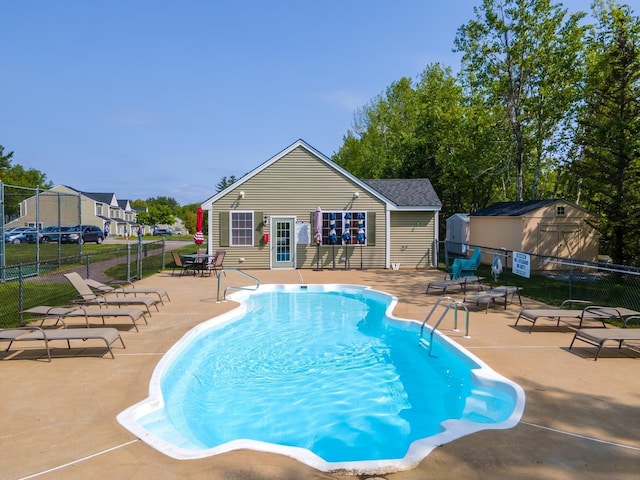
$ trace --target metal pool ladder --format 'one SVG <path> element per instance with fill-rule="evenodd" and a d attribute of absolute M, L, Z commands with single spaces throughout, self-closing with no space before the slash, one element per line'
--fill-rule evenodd
<path fill-rule="evenodd" d="M 221 303 L 220 297 L 221 279 L 223 275 L 221 274 L 228 272 L 236 272 L 255 281 L 256 285 L 251 287 L 229 286 L 225 288 L 222 301 L 226 301 L 226 297 L 228 289 L 247 290 L 257 290 L 260 285 L 260 281 L 255 277 L 239 269 L 223 269 L 218 273 L 217 292 L 217 298 L 216 303 Z"/>
<path fill-rule="evenodd" d="M 464 302 L 457 301 L 451 297 L 447 296 L 443 296 L 438 299 L 431 309 L 422 323 L 420 331 L 420 337 L 419 342 L 427 348 L 430 356 L 433 342 L 433 337 L 434 333 L 449 310 L 453 308 L 454 314 L 454 326 L 453 331 L 459 331 L 457 327 L 457 319 L 458 307 L 462 307 L 465 311 L 465 333 L 464 338 L 470 338 L 469 333 L 469 312 L 467 307 Z M 431 329 L 428 345 L 423 336 L 424 328 L 431 316 L 442 301 L 448 301 L 449 303 L 445 307 L 442 313 Z"/>

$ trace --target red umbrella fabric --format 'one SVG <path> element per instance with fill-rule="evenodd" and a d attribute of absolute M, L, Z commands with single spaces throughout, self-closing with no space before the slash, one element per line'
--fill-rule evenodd
<path fill-rule="evenodd" d="M 202 232 L 203 226 L 204 214 L 203 210 L 200 205 L 197 210 L 196 225 L 196 232 L 194 236 L 194 243 L 199 245 L 204 243 L 204 237 Z"/>

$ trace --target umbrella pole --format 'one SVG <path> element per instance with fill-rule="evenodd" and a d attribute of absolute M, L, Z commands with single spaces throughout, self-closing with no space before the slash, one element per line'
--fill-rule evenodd
<path fill-rule="evenodd" d="M 321 244 L 317 243 L 317 265 L 316 269 L 313 270 L 316 271 L 320 271 L 324 270 L 320 267 L 320 245 Z"/>
<path fill-rule="evenodd" d="M 350 263 L 348 253 L 348 246 L 349 245 L 345 244 L 345 263 L 344 270 L 350 270 Z"/>
<path fill-rule="evenodd" d="M 332 248 L 333 264 L 333 268 L 332 266 L 331 270 L 336 270 L 335 261 L 335 244 L 332 244 Z"/>
<path fill-rule="evenodd" d="M 360 267 L 359 270 L 365 270 L 365 268 L 363 268 L 363 245 L 361 242 L 360 246 L 361 245 L 360 251 L 361 251 L 360 257 L 361 257 Z"/>

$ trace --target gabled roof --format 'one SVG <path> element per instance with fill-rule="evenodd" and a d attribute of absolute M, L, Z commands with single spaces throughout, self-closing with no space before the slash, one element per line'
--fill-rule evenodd
<path fill-rule="evenodd" d="M 117 201 L 114 193 L 106 193 L 84 192 L 80 192 L 85 196 L 97 202 L 98 202 L 114 206 L 117 206 Z"/>
<path fill-rule="evenodd" d="M 367 184 L 390 200 L 398 207 L 441 207 L 442 204 L 433 187 L 428 179 L 424 178 L 420 179 L 374 179 L 364 180 Z"/>
<path fill-rule="evenodd" d="M 126 200 L 122 200 L 118 199 L 117 201 L 118 205 L 122 210 L 129 211 L 131 210 L 130 204 L 130 200 L 124 199 Z"/>
<path fill-rule="evenodd" d="M 362 181 L 345 170 L 330 159 L 312 147 L 301 138 L 295 142 L 271 158 L 248 173 L 225 189 L 217 193 L 208 199 L 204 201 L 201 205 L 203 209 L 208 209 L 216 201 L 239 187 L 253 177 L 297 148 L 302 147 L 342 175 L 348 178 L 359 186 L 387 204 L 389 200 L 385 198 Z"/>
<path fill-rule="evenodd" d="M 425 179 L 397 180 L 374 180 L 379 183 L 380 189 L 354 176 L 327 157 L 301 139 L 300 139 L 256 168 L 228 187 L 212 196 L 201 204 L 202 208 L 209 209 L 214 202 L 236 189 L 253 177 L 298 147 L 302 147 L 322 161 L 334 170 L 356 184 L 361 188 L 388 205 L 389 209 L 420 209 L 439 210 L 442 205 L 429 180 Z M 416 191 L 407 193 L 407 189 Z"/>
<path fill-rule="evenodd" d="M 551 204 L 565 200 L 559 199 L 548 199 L 546 200 L 516 201 L 508 202 L 499 202 L 472 213 L 471 216 L 509 216 L 513 217 L 517 216 L 521 216 Z"/>

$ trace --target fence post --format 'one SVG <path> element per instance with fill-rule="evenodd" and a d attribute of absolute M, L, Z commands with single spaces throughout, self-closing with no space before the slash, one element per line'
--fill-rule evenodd
<path fill-rule="evenodd" d="M 18 305 L 20 314 L 19 319 L 19 325 L 23 327 L 23 316 L 22 312 L 24 309 L 24 280 L 23 276 L 22 263 L 18 264 L 18 274 L 19 290 L 18 295 L 19 293 Z"/>
<path fill-rule="evenodd" d="M 142 279 L 142 268 L 143 248 L 143 244 L 141 241 L 138 243 L 137 258 L 137 278 L 138 280 Z"/>
<path fill-rule="evenodd" d="M 130 264 L 131 258 L 131 247 L 129 243 L 127 243 L 126 246 L 126 280 L 127 282 L 131 282 L 131 268 Z"/>
<path fill-rule="evenodd" d="M 91 278 L 90 271 L 90 257 L 87 253 L 86 258 L 86 278 Z"/>
<path fill-rule="evenodd" d="M 573 300 L 572 291 L 573 271 L 573 262 L 570 262 L 569 269 L 569 277 L 568 282 L 569 290 L 569 294 L 568 298 Z"/>
<path fill-rule="evenodd" d="M 161 249 L 161 259 L 162 257 L 161 264 L 161 269 L 164 270 L 165 268 L 165 240 L 163 236 L 162 240 Z"/>

